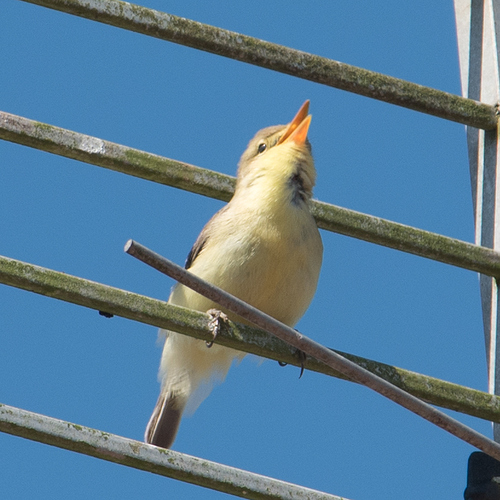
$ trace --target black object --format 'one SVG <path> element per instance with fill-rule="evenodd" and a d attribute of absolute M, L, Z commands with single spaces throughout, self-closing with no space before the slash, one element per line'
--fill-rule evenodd
<path fill-rule="evenodd" d="M 114 315 L 110 313 L 103 311 L 100 310 L 99 313 L 100 315 L 105 317 L 106 318 L 112 318 Z"/>
<path fill-rule="evenodd" d="M 475 452 L 470 455 L 468 463 L 467 484 L 464 494 L 464 500 L 500 500 L 500 462 L 482 452 Z"/>

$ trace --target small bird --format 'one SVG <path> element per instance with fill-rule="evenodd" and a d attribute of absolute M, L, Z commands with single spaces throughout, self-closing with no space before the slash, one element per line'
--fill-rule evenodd
<path fill-rule="evenodd" d="M 186 269 L 290 326 L 294 326 L 308 308 L 316 289 L 322 260 L 323 245 L 316 223 L 310 211 L 310 202 L 316 178 L 316 172 L 307 135 L 311 119 L 308 100 L 289 124 L 261 129 L 250 142 L 239 163 L 235 192 L 230 202 L 213 216 L 201 232 L 187 258 Z M 145 433 L 145 442 L 169 449 L 173 443 L 186 405 L 197 406 L 208 394 L 213 383 L 224 380 L 233 360 L 242 358 L 244 353 L 215 344 L 208 349 L 205 342 L 188 336 L 167 331 L 160 367 L 161 392 Z M 178 283 L 173 289 L 168 303 L 204 312 L 219 306 L 215 303 Z M 226 313 L 231 320 L 245 322 L 237 315 Z"/>

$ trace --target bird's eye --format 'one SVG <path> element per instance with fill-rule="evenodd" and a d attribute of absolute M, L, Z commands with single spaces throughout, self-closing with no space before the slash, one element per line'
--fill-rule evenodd
<path fill-rule="evenodd" d="M 263 153 L 266 149 L 267 147 L 266 143 L 262 142 L 264 143 L 260 143 L 258 147 L 258 152 L 259 154 Z"/>

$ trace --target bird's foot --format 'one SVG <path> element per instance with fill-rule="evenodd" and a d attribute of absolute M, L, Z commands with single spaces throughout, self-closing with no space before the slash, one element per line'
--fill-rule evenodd
<path fill-rule="evenodd" d="M 230 320 L 229 319 L 226 314 L 219 310 L 214 308 L 207 311 L 207 313 L 211 318 L 209 322 L 209 327 L 212 333 L 213 337 L 211 341 L 206 341 L 206 347 L 211 348 L 214 341 L 219 333 L 221 329 L 221 322 Z"/>
<path fill-rule="evenodd" d="M 299 377 L 299 379 L 301 378 L 304 372 L 305 368 L 305 362 L 307 358 L 307 355 L 302 351 L 298 349 L 297 348 L 295 353 L 299 359 L 301 369 Z M 288 363 L 280 361 L 278 361 L 279 366 L 283 367 L 288 365 Z"/>

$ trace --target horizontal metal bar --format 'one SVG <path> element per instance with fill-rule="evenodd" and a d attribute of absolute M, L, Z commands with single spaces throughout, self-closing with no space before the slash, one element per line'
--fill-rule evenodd
<path fill-rule="evenodd" d="M 213 334 L 209 325 L 210 317 L 203 313 L 171 305 L 162 301 L 20 261 L 0 256 L 0 283 L 144 323 L 158 327 L 175 331 L 208 341 L 212 340 Z M 459 385 L 350 354 L 336 351 L 352 361 L 412 394 L 430 403 L 490 421 L 500 422 L 500 397 Z M 295 349 L 263 331 L 238 323 L 228 322 L 229 327 L 221 330 L 217 339 L 220 344 L 260 356 L 299 366 L 300 362 Z M 308 358 L 304 365 L 306 369 L 340 378 L 345 376 L 313 358 Z"/>
<path fill-rule="evenodd" d="M 0 111 L 0 138 L 63 156 L 156 182 L 225 201 L 229 201 L 234 191 L 235 181 L 233 177 L 93 137 Z M 467 269 L 491 276 L 500 277 L 500 254 L 494 250 L 355 211 L 318 201 L 313 201 L 312 209 L 317 223 L 320 228 Z"/>
<path fill-rule="evenodd" d="M 497 126 L 496 107 L 448 93 L 336 61 L 241 34 L 129 3 L 116 0 L 23 0 L 29 2 L 100 22 L 216 54 L 290 75 L 422 112 L 478 128 L 493 129 Z"/>
<path fill-rule="evenodd" d="M 248 499 L 265 500 L 290 498 L 306 500 L 342 500 L 340 497 L 257 474 L 178 452 L 161 448 L 113 434 L 9 406 L 0 404 L 0 431 L 123 465 L 186 482 Z"/>
<path fill-rule="evenodd" d="M 129 240 L 124 247 L 126 252 L 221 306 L 221 309 L 231 312 L 272 334 L 278 338 L 294 347 L 306 355 L 321 361 L 350 379 L 371 389 L 399 405 L 407 409 L 458 438 L 483 451 L 495 459 L 500 460 L 500 444 L 499 444 L 421 400 L 344 357 L 309 338 L 291 327 L 270 316 L 214 285 L 204 280 L 178 265 L 136 242 Z"/>
<path fill-rule="evenodd" d="M 0 139 L 12 142 L 102 167 L 144 179 L 226 201 L 230 200 L 234 191 L 235 179 L 229 176 L 181 162 L 156 155 L 51 125 L 8 113 L 0 111 Z"/>
<path fill-rule="evenodd" d="M 496 278 L 500 277 L 500 253 L 492 249 L 399 223 L 322 202 L 313 201 L 312 212 L 319 227 L 334 232 L 416 255 L 477 272 Z"/>

